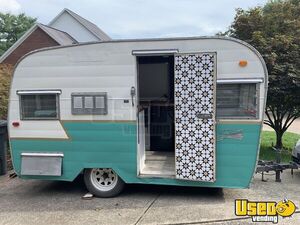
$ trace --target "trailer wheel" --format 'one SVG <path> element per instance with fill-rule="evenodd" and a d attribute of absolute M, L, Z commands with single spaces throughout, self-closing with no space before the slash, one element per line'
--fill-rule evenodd
<path fill-rule="evenodd" d="M 98 197 L 105 197 L 103 198 L 113 197 L 119 194 L 123 189 L 125 184 L 124 182 L 112 169 L 108 168 L 94 168 L 92 169 L 86 169 L 84 173 L 84 178 L 85 184 L 88 190 L 94 195 Z"/>

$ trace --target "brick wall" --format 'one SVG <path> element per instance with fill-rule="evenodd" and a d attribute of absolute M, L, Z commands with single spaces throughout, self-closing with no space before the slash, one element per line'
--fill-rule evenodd
<path fill-rule="evenodd" d="M 21 57 L 31 51 L 45 47 L 58 46 L 56 45 L 60 45 L 41 29 L 39 27 L 32 33 L 9 55 L 8 55 L 2 63 L 5 64 L 10 64 L 14 66 Z"/>

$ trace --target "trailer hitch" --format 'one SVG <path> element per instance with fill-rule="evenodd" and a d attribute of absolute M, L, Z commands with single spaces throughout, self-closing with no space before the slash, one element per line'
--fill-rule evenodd
<path fill-rule="evenodd" d="M 291 169 L 291 173 L 293 176 L 293 169 L 298 169 L 298 165 L 297 164 L 293 162 L 287 163 L 281 163 L 281 154 L 283 150 L 282 149 L 278 149 L 274 147 L 271 148 L 276 152 L 276 162 L 271 161 L 267 161 L 259 160 L 258 163 L 256 170 L 256 173 L 261 173 L 262 175 L 262 181 L 266 181 L 264 182 L 268 181 L 264 179 L 264 172 L 275 171 L 275 182 L 281 182 L 281 179 L 280 174 L 284 171 L 282 170 Z"/>
<path fill-rule="evenodd" d="M 266 182 L 267 180 L 264 179 L 264 175 L 265 171 L 267 173 L 271 171 L 275 171 L 275 181 L 277 182 L 281 182 L 280 172 L 281 173 L 287 169 L 291 169 L 291 173 L 293 174 L 293 170 L 296 169 L 298 169 L 298 165 L 297 164 L 293 162 L 287 163 L 279 163 L 271 161 L 267 161 L 259 160 L 258 163 L 256 170 L 256 173 L 261 173 L 262 175 L 262 181 Z"/>

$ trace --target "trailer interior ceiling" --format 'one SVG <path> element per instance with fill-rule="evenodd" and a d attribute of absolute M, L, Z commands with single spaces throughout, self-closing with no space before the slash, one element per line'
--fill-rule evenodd
<path fill-rule="evenodd" d="M 137 58 L 138 66 L 138 84 L 139 112 L 143 114 L 142 121 L 139 121 L 143 127 L 140 130 L 140 135 L 144 141 L 143 146 L 140 146 L 141 156 L 140 160 L 143 160 L 140 170 L 140 174 L 159 175 L 174 175 L 175 171 L 175 162 L 174 157 L 175 153 L 174 110 L 174 55 L 165 55 L 163 56 L 141 56 Z"/>

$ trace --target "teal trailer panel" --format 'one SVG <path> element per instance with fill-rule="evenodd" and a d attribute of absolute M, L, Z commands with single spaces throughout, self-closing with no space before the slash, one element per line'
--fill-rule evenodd
<path fill-rule="evenodd" d="M 21 161 L 21 152 L 62 152 L 64 155 L 62 176 L 58 177 L 52 176 L 20 176 L 26 178 L 50 180 L 62 180 L 73 181 L 84 168 L 113 168 L 126 183 L 142 183 L 166 185 L 198 186 L 236 188 L 244 188 L 248 187 L 254 172 L 257 158 L 261 128 L 261 124 L 217 124 L 216 168 L 216 181 L 212 183 L 161 178 L 141 178 L 137 176 L 137 124 L 134 122 L 100 122 L 94 121 L 88 122 L 64 121 L 63 125 L 69 137 L 69 140 L 41 139 L 10 139 L 12 151 L 14 169 L 18 175 L 20 175 Z"/>

